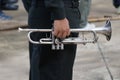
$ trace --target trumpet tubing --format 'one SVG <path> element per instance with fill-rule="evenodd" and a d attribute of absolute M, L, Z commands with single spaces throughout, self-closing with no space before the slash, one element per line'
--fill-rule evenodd
<path fill-rule="evenodd" d="M 92 33 L 94 38 L 90 40 L 88 40 L 83 37 L 82 39 L 79 37 L 73 37 L 75 38 L 72 37 L 66 38 L 62 40 L 60 40 L 54 37 L 54 35 L 52 35 L 52 38 L 42 38 L 38 41 L 33 41 L 30 37 L 31 33 L 38 32 L 51 32 L 54 30 L 50 29 L 24 29 L 20 28 L 17 30 L 22 31 L 28 31 L 29 33 L 28 34 L 28 38 L 31 43 L 36 44 L 52 44 L 53 46 L 52 47 L 54 50 L 56 46 L 53 45 L 57 44 L 57 48 L 59 49 L 61 45 L 62 47 L 61 48 L 63 49 L 63 44 L 80 44 L 93 43 L 97 42 L 98 38 L 97 34 L 101 34 L 107 37 L 105 38 L 109 41 L 111 38 L 112 31 L 111 24 L 110 20 L 107 20 L 105 25 L 102 27 L 87 29 L 83 29 L 85 28 L 79 29 L 70 29 L 70 32 L 77 33 L 83 32 L 84 34 L 84 32 L 91 33 Z"/>

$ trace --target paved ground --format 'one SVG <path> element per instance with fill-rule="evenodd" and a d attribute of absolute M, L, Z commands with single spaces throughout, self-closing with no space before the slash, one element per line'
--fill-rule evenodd
<path fill-rule="evenodd" d="M 26 37 L 27 33 L 26 32 L 22 32 L 20 33 L 16 30 L 12 31 L 8 31 L 0 32 L 0 80 L 28 80 L 29 67 L 29 63 L 28 46 L 27 38 Z M 99 51 L 97 47 L 97 44 L 88 44 L 86 45 L 78 45 L 77 53 L 76 58 L 74 69 L 74 73 L 73 80 L 110 80 L 110 78 L 104 64 Z M 115 20 L 117 21 L 111 21 L 113 31 L 111 40 L 108 43 L 106 40 L 101 34 L 99 38 L 100 45 L 107 61 L 110 69 L 114 78 L 114 80 L 120 80 L 120 44 L 120 40 L 119 36 L 120 28 L 119 29 L 120 24 L 120 20 Z M 108 15 L 117 16 L 119 15 L 115 14 L 116 11 L 112 5 L 111 1 L 107 0 L 93 0 L 92 8 L 91 11 L 90 16 L 101 16 Z M 9 14 L 14 17 L 14 19 L 19 21 L 23 20 L 27 20 L 27 15 L 22 6 L 21 2 L 19 2 L 20 6 L 20 9 L 17 11 L 13 13 L 14 12 L 6 12 Z M 106 23 L 104 22 L 96 22 L 98 23 L 93 23 L 96 24 L 98 26 L 102 26 Z M 0 27 L 2 27 L 1 25 Z"/>

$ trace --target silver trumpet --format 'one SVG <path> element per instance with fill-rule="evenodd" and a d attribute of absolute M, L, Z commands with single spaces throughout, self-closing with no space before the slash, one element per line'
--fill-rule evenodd
<path fill-rule="evenodd" d="M 32 34 L 30 33 L 39 32 L 51 32 L 54 30 L 50 29 L 27 29 L 19 28 L 19 31 L 28 31 L 28 38 L 31 43 L 36 44 L 52 44 L 52 49 L 55 50 L 60 50 L 64 49 L 64 44 L 81 44 L 92 43 L 96 43 L 98 41 L 98 37 L 97 34 L 101 34 L 105 36 L 106 36 L 107 41 L 109 41 L 111 38 L 112 31 L 111 24 L 110 20 L 107 20 L 105 25 L 103 27 L 93 28 L 89 29 L 91 28 L 87 29 L 83 28 L 79 29 L 70 29 L 70 32 L 77 33 L 92 33 L 93 35 L 93 39 L 89 39 L 89 40 L 85 38 L 87 37 L 81 36 L 83 37 L 77 36 L 79 37 L 69 37 L 62 40 L 61 40 L 57 38 L 53 35 L 51 35 L 51 37 L 42 38 L 38 41 L 36 41 L 32 40 L 30 36 Z M 81 34 L 84 35 L 86 34 Z"/>

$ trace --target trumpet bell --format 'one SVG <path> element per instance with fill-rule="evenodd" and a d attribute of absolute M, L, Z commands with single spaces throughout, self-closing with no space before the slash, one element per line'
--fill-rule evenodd
<path fill-rule="evenodd" d="M 110 20 L 107 20 L 105 25 L 102 27 L 92 29 L 92 31 L 95 31 L 96 33 L 103 34 L 105 36 L 106 36 L 107 41 L 110 41 L 112 35 L 112 31 L 111 24 Z"/>
<path fill-rule="evenodd" d="M 106 22 L 105 28 L 108 29 L 105 35 L 106 35 L 106 39 L 109 41 L 110 41 L 112 34 L 112 30 L 111 23 L 108 19 Z"/>

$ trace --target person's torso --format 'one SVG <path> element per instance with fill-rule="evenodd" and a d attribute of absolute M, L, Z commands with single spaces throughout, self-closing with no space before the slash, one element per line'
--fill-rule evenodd
<path fill-rule="evenodd" d="M 63 0 L 65 8 L 66 7 L 78 7 L 79 5 L 79 0 Z M 45 6 L 44 0 L 32 0 L 32 6 L 42 7 L 46 7 Z"/>
<path fill-rule="evenodd" d="M 48 26 L 53 23 L 50 22 L 52 21 L 52 17 L 49 11 L 50 10 L 46 8 L 44 4 L 44 1 L 42 0 L 33 0 L 32 5 L 32 7 L 29 14 L 29 24 L 36 25 L 36 27 L 39 26 L 37 27 L 42 26 Z M 78 28 L 80 23 L 80 16 L 81 18 L 80 12 L 78 8 L 79 7 L 75 5 L 77 4 L 71 1 L 73 0 L 64 0 L 64 4 L 67 5 L 65 7 L 65 11 L 66 17 L 69 21 L 70 27 L 73 28 Z"/>

